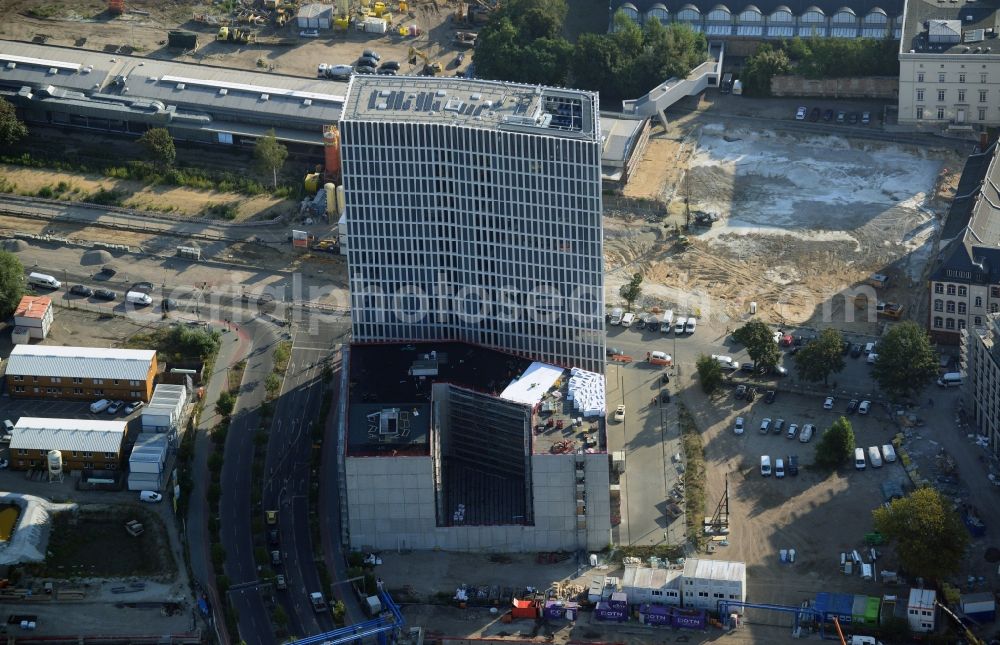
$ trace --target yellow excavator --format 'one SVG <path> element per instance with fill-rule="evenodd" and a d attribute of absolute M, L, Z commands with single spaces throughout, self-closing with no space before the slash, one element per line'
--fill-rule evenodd
<path fill-rule="evenodd" d="M 429 56 L 424 52 L 413 47 L 409 47 L 409 63 L 416 66 L 418 58 L 425 63 L 420 75 L 433 76 L 442 73 L 444 68 L 440 62 L 431 60 Z"/>

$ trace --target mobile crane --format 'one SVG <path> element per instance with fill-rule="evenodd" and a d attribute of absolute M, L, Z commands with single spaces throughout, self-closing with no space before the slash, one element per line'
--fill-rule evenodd
<path fill-rule="evenodd" d="M 409 49 L 409 63 L 416 66 L 418 57 L 424 62 L 424 66 L 421 72 L 422 75 L 433 76 L 443 72 L 443 67 L 440 62 L 431 60 L 427 54 L 421 50 L 411 47 Z"/>

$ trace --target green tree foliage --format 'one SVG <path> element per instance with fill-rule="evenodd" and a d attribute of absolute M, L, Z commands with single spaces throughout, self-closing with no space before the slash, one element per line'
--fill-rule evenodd
<path fill-rule="evenodd" d="M 153 128 L 148 130 L 140 137 L 139 142 L 142 145 L 150 159 L 157 165 L 163 168 L 171 167 L 176 159 L 176 151 L 173 139 L 168 130 L 164 128 Z"/>
<path fill-rule="evenodd" d="M 164 340 L 162 350 L 176 359 L 192 358 L 204 359 L 215 353 L 221 344 L 221 335 L 218 331 L 186 326 L 177 326 L 171 328 Z"/>
<path fill-rule="evenodd" d="M 778 346 L 774 339 L 774 332 L 763 322 L 755 318 L 733 332 L 733 339 L 745 346 L 756 368 L 769 369 L 774 367 L 778 364 L 781 354 Z"/>
<path fill-rule="evenodd" d="M 872 371 L 873 377 L 880 387 L 895 400 L 903 399 L 922 390 L 937 374 L 938 362 L 928 336 L 922 328 L 912 321 L 905 321 L 891 328 L 879 342 L 877 350 L 877 356 Z"/>
<path fill-rule="evenodd" d="M 769 44 L 761 44 L 754 54 L 748 58 L 741 74 L 741 80 L 744 86 L 744 94 L 751 96 L 763 97 L 770 96 L 771 91 L 770 86 L 772 76 L 788 73 L 791 68 L 791 62 L 787 53 L 782 50 L 776 50 Z"/>
<path fill-rule="evenodd" d="M 258 167 L 261 172 L 272 171 L 273 185 L 277 189 L 277 173 L 284 164 L 288 153 L 287 148 L 276 139 L 274 129 L 268 131 L 267 135 L 257 140 L 254 149 L 254 157 Z"/>
<path fill-rule="evenodd" d="M 845 417 L 841 417 L 825 430 L 816 448 L 814 461 L 816 465 L 828 468 L 836 468 L 844 464 L 847 460 L 852 458 L 855 447 L 855 438 L 851 424 Z"/>
<path fill-rule="evenodd" d="M 723 374 L 722 369 L 718 362 L 710 356 L 703 354 L 697 359 L 696 366 L 703 391 L 707 394 L 714 392 L 721 384 L 723 380 Z"/>
<path fill-rule="evenodd" d="M 934 488 L 927 487 L 918 489 L 905 498 L 892 501 L 888 508 L 878 507 L 873 512 L 875 528 L 893 543 L 902 566 L 911 576 L 919 576 L 932 580 L 942 580 L 957 573 L 969 542 L 969 536 L 962 522 L 948 501 Z"/>
<path fill-rule="evenodd" d="M 493 13 L 489 22 L 480 30 L 475 55 L 476 75 L 487 78 L 561 86 L 572 80 L 573 86 L 599 91 L 605 104 L 640 96 L 670 77 L 682 77 L 705 60 L 707 45 L 705 37 L 682 24 L 663 25 L 657 21 L 650 21 L 641 28 L 621 12 L 615 15 L 615 28 L 611 34 L 582 34 L 574 47 L 561 36 L 568 5 L 564 0 L 516 0 L 504 3 L 502 9 Z"/>
<path fill-rule="evenodd" d="M 9 146 L 27 135 L 27 127 L 17 118 L 14 106 L 4 98 L 0 96 L 0 145 Z"/>
<path fill-rule="evenodd" d="M 815 382 L 821 381 L 826 384 L 831 373 L 837 373 L 843 370 L 845 366 L 842 351 L 843 338 L 840 332 L 834 329 L 825 329 L 820 333 L 819 337 L 802 348 L 795 356 L 796 369 L 800 377 L 804 380 Z"/>
<path fill-rule="evenodd" d="M 486 25 L 480 30 L 474 57 L 477 76 L 512 81 L 559 86 L 565 86 L 573 54 L 573 46 L 560 36 L 567 9 L 564 0 L 519 0 L 505 4 L 500 11 L 495 11 Z"/>
<path fill-rule="evenodd" d="M 0 319 L 7 319 L 13 314 L 22 297 L 26 291 L 24 275 L 24 267 L 16 255 L 6 251 L 0 251 Z"/>
<path fill-rule="evenodd" d="M 642 273 L 635 273 L 630 281 L 620 287 L 619 294 L 626 302 L 630 311 L 635 302 L 641 294 L 642 290 L 641 284 L 643 280 Z"/>
<path fill-rule="evenodd" d="M 822 38 L 812 37 L 805 39 L 796 37 L 786 45 L 787 55 L 796 63 L 795 72 L 809 78 L 831 78 L 873 76 L 898 76 L 898 42 L 890 40 Z"/>
<path fill-rule="evenodd" d="M 236 396 L 230 392 L 224 391 L 218 397 L 215 407 L 216 413 L 223 417 L 230 417 L 234 410 L 236 402 Z"/>

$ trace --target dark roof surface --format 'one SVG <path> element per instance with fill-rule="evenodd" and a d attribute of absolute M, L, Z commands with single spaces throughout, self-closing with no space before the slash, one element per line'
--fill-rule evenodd
<path fill-rule="evenodd" d="M 429 438 L 431 386 L 437 382 L 445 382 L 497 396 L 518 376 L 530 366 L 532 361 L 493 350 L 464 343 L 429 342 L 425 343 L 358 344 L 351 346 L 350 357 L 348 453 L 353 454 L 382 454 L 388 452 L 426 454 Z M 407 436 L 389 440 L 372 440 L 368 416 L 384 409 L 397 409 L 406 416 L 409 429 Z M 437 376 L 410 375 L 411 368 L 428 366 L 436 363 Z"/>
<path fill-rule="evenodd" d="M 971 58 L 976 55 L 975 49 L 989 47 L 994 55 L 1000 53 L 997 37 L 983 34 L 984 39 L 962 42 L 969 33 L 979 29 L 988 30 L 997 28 L 997 11 L 1000 1 L 996 0 L 976 0 L 971 3 L 967 0 L 956 2 L 945 2 L 922 0 L 910 0 L 906 8 L 906 14 L 901 41 L 901 52 L 906 53 L 911 50 L 918 52 L 953 53 L 967 53 Z M 929 43 L 926 23 L 932 20 L 960 21 L 963 36 L 958 43 Z"/>
<path fill-rule="evenodd" d="M 696 7 L 705 15 L 720 4 L 729 8 L 731 12 L 738 15 L 748 7 L 756 7 L 765 15 L 769 15 L 781 8 L 787 8 L 795 15 L 803 15 L 810 7 L 817 7 L 830 17 L 843 7 L 849 7 L 862 17 L 878 7 L 892 17 L 903 15 L 904 0 L 752 0 L 731 0 L 721 3 L 716 0 L 656 0 L 632 0 L 628 3 L 633 5 L 643 14 L 655 5 L 663 4 L 671 14 L 676 14 L 683 7 L 690 4 Z M 612 5 L 615 9 L 627 3 L 621 0 L 613 0 Z"/>
<path fill-rule="evenodd" d="M 940 262 L 931 275 L 931 280 L 954 281 L 953 271 L 966 271 L 985 276 L 990 283 L 1000 282 L 1000 145 L 995 144 L 984 153 L 972 156 L 967 160 L 941 239 L 953 239 L 942 252 Z"/>

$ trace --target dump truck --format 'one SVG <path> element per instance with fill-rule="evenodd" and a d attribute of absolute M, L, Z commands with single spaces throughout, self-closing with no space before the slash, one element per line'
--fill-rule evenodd
<path fill-rule="evenodd" d="M 322 593 L 318 592 L 311 592 L 310 595 L 310 601 L 315 612 L 321 612 L 327 610 L 327 604 Z"/>
<path fill-rule="evenodd" d="M 217 34 L 216 40 L 222 42 L 229 42 L 243 44 L 247 44 L 252 42 L 256 42 L 256 34 L 247 30 L 235 27 L 221 26 Z"/>

